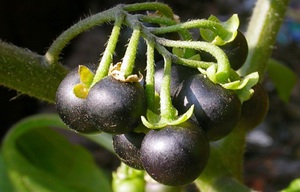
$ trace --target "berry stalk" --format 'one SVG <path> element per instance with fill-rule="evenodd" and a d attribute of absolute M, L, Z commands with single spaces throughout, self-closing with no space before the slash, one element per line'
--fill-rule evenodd
<path fill-rule="evenodd" d="M 97 70 L 94 78 L 92 84 L 92 86 L 97 82 L 106 76 L 107 76 L 112 60 L 113 54 L 116 47 L 117 41 L 118 43 L 118 38 L 120 34 L 121 27 L 123 23 L 125 14 L 123 13 L 119 13 L 118 15 L 117 13 L 117 18 L 114 25 L 110 38 L 108 39 L 107 46 L 105 49 L 103 56 L 101 59 L 99 66 Z"/>

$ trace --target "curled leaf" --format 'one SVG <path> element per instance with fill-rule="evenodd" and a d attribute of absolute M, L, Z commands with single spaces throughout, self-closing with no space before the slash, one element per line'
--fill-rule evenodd
<path fill-rule="evenodd" d="M 156 114 L 149 110 L 147 112 L 147 120 L 143 115 L 141 118 L 143 124 L 147 127 L 151 129 L 157 129 L 162 128 L 169 125 L 177 125 L 182 123 L 186 121 L 192 116 L 194 108 L 194 105 L 192 105 L 187 112 L 186 112 L 180 116 L 173 120 L 171 120 L 164 118 L 159 115 Z"/>
<path fill-rule="evenodd" d="M 237 94 L 241 102 L 243 102 L 251 98 L 252 95 L 254 91 L 253 91 L 252 87 L 257 84 L 258 80 L 259 80 L 259 76 L 258 72 L 254 72 L 244 77 L 239 80 L 232 82 L 224 84 L 222 84 L 223 87 L 227 89 L 234 90 Z"/>
<path fill-rule="evenodd" d="M 223 29 L 222 31 L 220 30 L 217 31 L 219 32 L 218 34 L 214 31 L 210 29 L 200 29 L 200 33 L 203 39 L 216 45 L 223 45 L 234 40 L 237 34 L 237 30 L 239 26 L 239 19 L 237 14 L 233 14 L 227 21 L 223 22 L 220 21 L 217 17 L 213 16 L 213 15 L 208 18 L 209 21 L 213 21 L 222 25 Z"/>

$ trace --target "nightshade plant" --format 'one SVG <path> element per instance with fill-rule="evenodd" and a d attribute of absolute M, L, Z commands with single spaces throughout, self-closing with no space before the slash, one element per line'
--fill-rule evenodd
<path fill-rule="evenodd" d="M 14 126 L 4 139 L 1 152 L 1 165 L 5 171 L 4 178 L 9 181 L 4 187 L 21 191 L 129 191 L 136 192 L 149 190 L 150 183 L 161 185 L 162 189 L 175 191 L 180 190 L 181 186 L 194 182 L 201 191 L 252 191 L 243 184 L 242 167 L 246 132 L 261 122 L 266 114 L 268 105 L 266 96 L 262 102 L 265 107 L 254 126 L 247 125 L 247 117 L 243 116 L 243 121 L 239 121 L 242 114 L 243 105 L 255 95 L 254 88 L 263 78 L 276 36 L 289 1 L 271 1 L 259 0 L 245 37 L 239 30 L 239 18 L 235 13 L 226 21 L 221 21 L 213 15 L 207 19 L 198 19 L 182 22 L 169 6 L 158 2 L 154 2 L 120 5 L 86 18 L 80 21 L 62 33 L 52 44 L 43 56 L 31 52 L 0 41 L 0 84 L 42 100 L 56 104 L 57 111 L 61 119 L 56 115 L 39 115 L 25 119 Z M 75 37 L 91 28 L 110 22 L 113 26 L 105 50 L 95 71 L 80 63 L 75 71 L 69 71 L 60 64 L 60 56 L 65 46 Z M 89 154 L 81 148 L 72 146 L 55 132 L 47 127 L 69 127 L 78 133 L 104 146 L 109 150 L 115 151 L 124 163 L 113 174 L 111 187 L 103 172 L 94 165 Z M 133 29 L 122 60 L 115 60 L 114 54 L 123 26 Z M 133 73 L 135 68 L 145 64 L 137 63 L 138 45 L 142 39 L 146 45 L 146 74 Z M 186 107 L 184 103 L 189 99 L 191 94 L 188 85 L 191 78 L 201 77 L 201 81 L 197 81 L 195 87 L 205 87 L 202 91 L 209 94 L 195 95 L 196 100 Z M 192 71 L 191 77 L 185 76 L 172 86 L 172 67 L 176 65 Z M 155 82 L 155 64 L 159 64 L 163 72 L 160 82 Z M 133 137 L 138 133 L 146 136 L 131 143 L 131 139 L 122 141 L 127 134 Z M 213 114 L 217 121 L 215 126 L 208 126 L 205 119 Z M 191 29 L 198 30 L 201 37 L 197 40 L 189 33 Z M 212 101 L 203 107 L 200 100 L 208 95 Z M 168 39 L 167 33 L 177 33 L 178 39 Z M 211 59 L 205 60 L 201 58 L 201 53 L 209 54 Z M 235 58 L 231 61 L 231 52 L 235 56 L 241 55 L 241 61 Z M 114 149 L 107 143 L 112 142 L 111 133 L 114 141 Z M 133 163 L 132 157 L 137 158 L 138 166 Z M 159 83 L 159 91 L 155 91 L 156 83 Z M 221 124 L 227 125 L 226 130 L 222 130 Z M 71 172 L 68 165 L 71 161 L 73 166 Z M 127 148 L 117 142 L 126 142 Z M 131 156 L 126 156 L 126 150 L 130 150 Z M 162 186 L 159 182 L 168 185 L 177 187 Z M 155 56 L 156 51 L 160 56 L 159 60 Z M 167 146 L 163 141 L 169 141 Z M 219 87 L 214 91 L 213 86 Z M 235 104 L 232 108 L 232 99 Z M 224 104 L 221 108 L 218 103 Z M 205 110 L 209 108 L 210 114 Z M 176 92 L 180 95 L 177 99 Z M 31 147 L 36 146 L 37 150 Z"/>

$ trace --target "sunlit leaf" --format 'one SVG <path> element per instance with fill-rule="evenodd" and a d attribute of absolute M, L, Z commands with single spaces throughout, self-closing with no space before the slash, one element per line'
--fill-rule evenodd
<path fill-rule="evenodd" d="M 282 190 L 282 192 L 296 192 L 300 191 L 300 180 L 299 178 L 294 180 L 293 180 L 287 188 Z"/>
<path fill-rule="evenodd" d="M 222 32 L 218 31 L 220 33 L 218 34 L 211 29 L 200 29 L 200 32 L 201 36 L 203 39 L 216 45 L 223 45 L 229 42 L 233 41 L 237 34 L 237 32 L 239 25 L 239 19 L 237 14 L 233 14 L 227 21 L 223 22 L 220 21 L 217 17 L 213 16 L 213 15 L 208 18 L 208 20 L 213 21 L 222 25 L 224 30 Z"/>

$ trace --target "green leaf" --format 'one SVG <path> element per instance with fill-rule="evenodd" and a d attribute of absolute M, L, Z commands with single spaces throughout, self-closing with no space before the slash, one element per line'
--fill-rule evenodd
<path fill-rule="evenodd" d="M 6 192 L 10 192 L 13 191 L 13 187 L 11 182 L 8 176 L 7 169 L 7 167 L 5 163 L 3 158 L 2 151 L 0 153 L 0 191 Z"/>
<path fill-rule="evenodd" d="M 50 192 L 56 191 L 73 192 L 95 192 L 101 190 L 110 192 L 111 188 L 108 180 L 100 169 L 98 168 L 91 155 L 87 150 L 80 146 L 72 144 L 64 137 L 50 127 L 60 127 L 64 128 L 65 126 L 60 120 L 57 115 L 39 115 L 27 118 L 15 125 L 6 136 L 4 139 L 2 148 L 4 161 L 7 166 L 7 172 L 16 191 L 25 192 L 29 191 Z"/>
<path fill-rule="evenodd" d="M 296 192 L 300 191 L 300 180 L 299 178 L 294 180 L 293 180 L 287 188 L 282 190 L 282 192 Z"/>
<path fill-rule="evenodd" d="M 219 34 L 218 34 L 214 31 L 210 29 L 200 29 L 200 33 L 203 39 L 216 45 L 223 45 L 229 42 L 233 41 L 237 34 L 237 32 L 239 25 L 239 19 L 237 14 L 233 14 L 227 21 L 223 22 L 220 21 L 217 17 L 213 16 L 213 15 L 208 18 L 209 21 L 213 21 L 217 23 L 215 24 L 221 24 L 224 30 L 220 31 L 219 29 L 218 31 Z"/>
<path fill-rule="evenodd" d="M 184 50 L 181 48 L 173 47 L 172 49 L 172 53 L 177 56 L 180 57 L 184 57 Z"/>
<path fill-rule="evenodd" d="M 268 75 L 276 88 L 277 91 L 280 99 L 285 102 L 288 102 L 292 91 L 295 85 L 296 85 L 297 77 L 295 73 L 289 68 L 282 63 L 276 60 L 272 59 L 270 59 L 268 63 L 267 70 Z"/>
<path fill-rule="evenodd" d="M 168 125 L 178 125 L 186 121 L 192 116 L 194 108 L 194 105 L 192 105 L 189 109 L 188 111 L 172 120 L 168 119 L 169 118 L 164 118 L 160 115 L 158 115 L 154 113 L 150 110 L 147 111 L 147 120 L 143 115 L 141 118 L 143 124 L 147 127 L 151 129 L 159 129 L 164 127 Z"/>
<path fill-rule="evenodd" d="M 242 103 L 247 100 L 251 98 L 251 97 L 254 92 L 252 88 L 255 84 L 256 85 L 259 79 L 259 75 L 258 72 L 253 72 L 244 77 L 240 80 L 235 81 L 230 83 L 222 84 L 223 87 L 227 89 L 234 90 L 237 94 L 241 102 Z"/>

